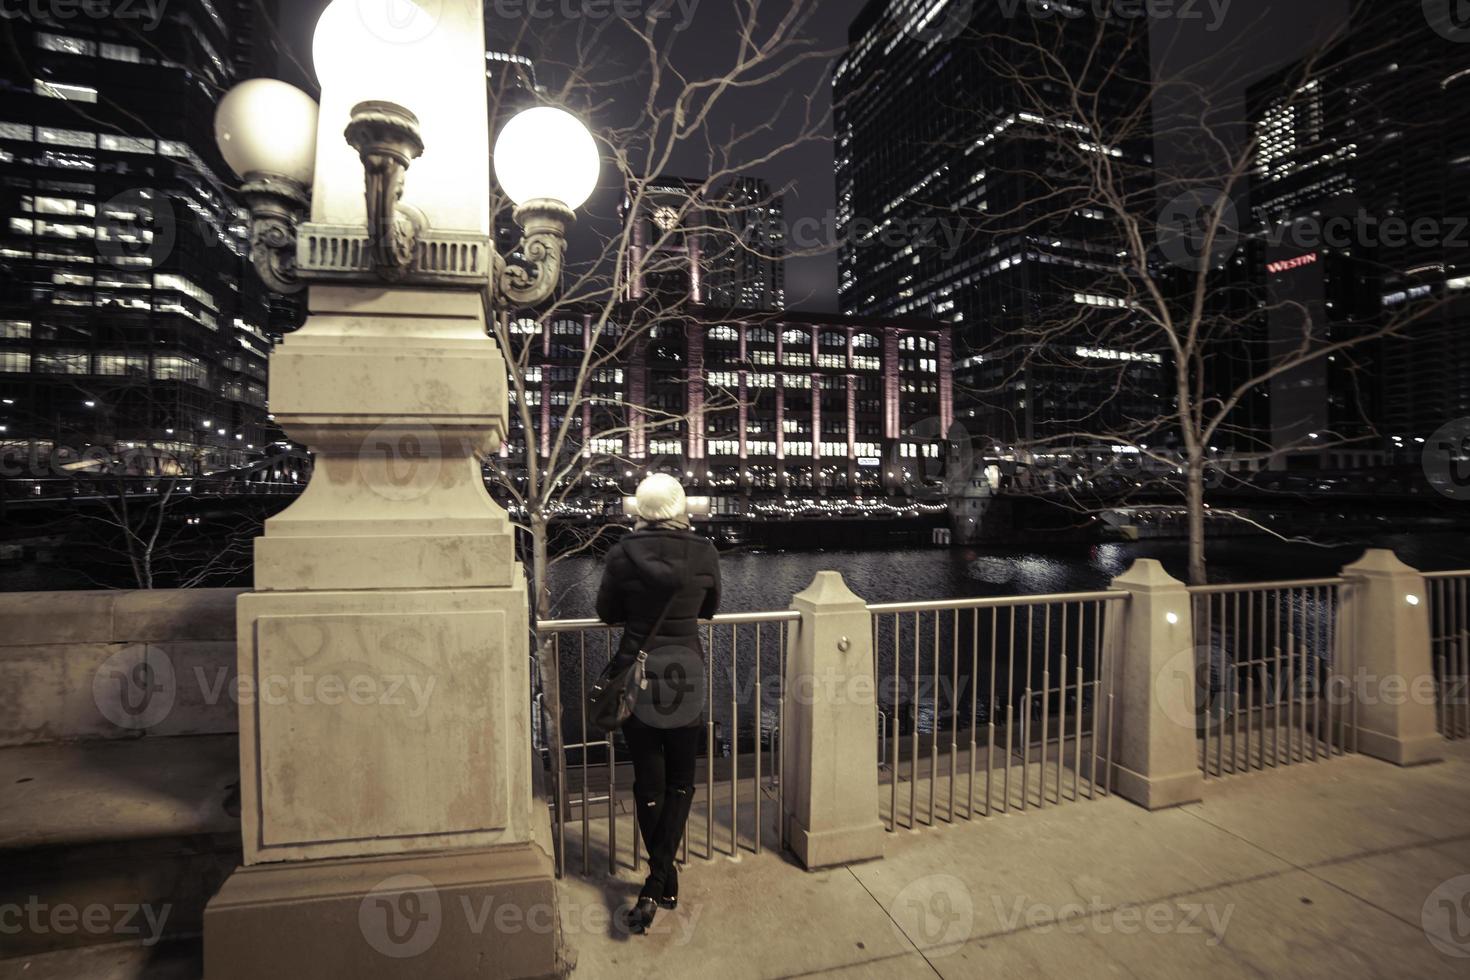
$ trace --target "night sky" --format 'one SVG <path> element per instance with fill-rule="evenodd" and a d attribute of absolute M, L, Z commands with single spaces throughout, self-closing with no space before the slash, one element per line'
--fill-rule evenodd
<path fill-rule="evenodd" d="M 1239 99 L 1249 82 L 1298 57 L 1346 15 L 1350 0 L 1197 0 L 1198 20 L 1158 19 L 1151 34 L 1156 71 L 1163 77 L 1194 69 L 1220 100 Z M 542 63 L 542 82 L 553 88 L 559 83 L 557 63 L 585 23 L 564 17 L 559 10 L 607 10 L 606 0 L 491 0 L 489 47 L 503 46 L 506 40 L 530 35 L 518 51 Z M 667 30 L 680 25 L 672 62 L 695 77 L 708 75 L 733 57 L 738 12 L 754 1 L 769 24 L 786 13 L 790 0 L 685 0 L 671 4 Z M 787 222 L 813 217 L 827 226 L 835 203 L 832 148 L 830 138 L 790 149 L 752 174 L 786 189 Z M 710 123 L 713 137 L 729 130 L 744 131 L 768 123 L 782 95 L 799 97 L 812 92 L 824 111 L 830 107 L 830 60 L 811 64 L 781 80 L 781 90 L 746 94 L 725 103 L 723 112 Z M 791 307 L 819 311 L 836 310 L 837 261 L 834 250 L 824 254 L 792 258 L 787 263 L 787 293 Z M 300 84 L 296 66 L 310 67 L 310 34 L 325 0 L 283 3 L 280 28 L 283 39 L 279 75 Z M 808 16 L 804 32 L 818 51 L 845 48 L 848 26 L 862 6 L 855 0 L 795 0 Z M 614 29 L 599 33 L 609 72 L 638 54 L 627 32 Z M 617 193 L 611 185 L 588 205 L 588 220 L 609 220 L 616 205 Z M 698 146 L 689 146 L 671 170 L 697 177 L 707 163 Z M 523 11 L 534 1 L 548 14 L 527 31 Z M 1166 167 L 1172 148 L 1160 145 L 1157 159 Z M 640 88 L 628 85 L 624 98 L 637 98 Z M 602 96 L 617 106 L 620 92 L 610 91 Z M 997 0 L 972 0 L 980 11 Z"/>

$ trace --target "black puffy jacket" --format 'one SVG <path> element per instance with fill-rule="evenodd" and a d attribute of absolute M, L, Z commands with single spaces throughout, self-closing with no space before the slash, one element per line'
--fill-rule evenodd
<path fill-rule="evenodd" d="M 630 533 L 608 552 L 597 598 L 597 616 L 604 622 L 625 627 L 617 656 L 623 663 L 635 656 L 640 647 L 651 654 L 645 670 L 656 683 L 673 672 L 677 674 L 676 688 L 703 690 L 703 654 L 698 621 L 714 616 L 721 600 L 718 552 L 709 540 L 689 530 L 669 525 L 653 525 Z M 669 609 L 655 638 L 647 635 L 667 603 Z M 679 712 L 682 724 L 691 722 L 681 717 L 691 712 Z"/>

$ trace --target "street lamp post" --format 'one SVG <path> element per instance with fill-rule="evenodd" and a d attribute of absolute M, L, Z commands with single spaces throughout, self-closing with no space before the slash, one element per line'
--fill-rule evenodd
<path fill-rule="evenodd" d="M 508 517 L 486 491 L 480 461 L 499 449 L 507 427 L 506 367 L 486 328 L 492 316 L 549 298 L 561 274 L 568 223 L 597 183 L 598 155 L 592 137 L 574 116 L 549 106 L 528 110 L 506 125 L 495 147 L 495 168 L 525 235 L 514 262 L 495 253 L 489 216 L 490 154 L 482 0 L 449 0 L 419 7 L 404 0 L 333 0 L 318 24 L 313 50 L 322 103 L 279 82 L 252 79 L 225 96 L 215 124 L 225 159 L 240 176 L 252 219 L 252 258 L 266 284 L 283 292 L 307 290 L 308 320 L 271 355 L 270 408 L 281 427 L 316 454 L 314 475 L 297 502 L 269 521 L 256 543 L 255 588 L 238 603 L 243 866 L 230 878 L 205 912 L 207 976 L 540 976 L 557 971 L 553 866 L 542 831 L 547 815 L 532 793 L 527 592 Z M 545 927 L 504 932 L 462 911 L 509 904 L 551 916 Z"/>

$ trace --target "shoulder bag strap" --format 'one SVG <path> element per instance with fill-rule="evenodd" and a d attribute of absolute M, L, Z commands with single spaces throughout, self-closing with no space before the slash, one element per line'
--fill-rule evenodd
<path fill-rule="evenodd" d="M 676 588 L 675 592 L 671 595 L 658 617 L 640 644 L 640 652 L 646 653 L 646 648 L 656 636 L 673 604 L 674 600 L 678 597 L 680 590 Z"/>

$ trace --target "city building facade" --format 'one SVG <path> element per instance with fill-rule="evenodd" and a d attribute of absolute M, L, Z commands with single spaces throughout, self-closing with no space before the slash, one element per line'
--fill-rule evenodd
<path fill-rule="evenodd" d="M 538 430 L 529 437 L 515 417 L 502 457 L 511 468 L 528 447 L 548 459 L 568 409 L 581 414 L 572 420 L 571 452 L 583 454 L 587 492 L 625 486 L 651 471 L 678 475 L 692 490 L 720 500 L 767 496 L 880 497 L 912 495 L 938 482 L 945 459 L 942 442 L 953 421 L 952 348 L 948 326 L 915 318 L 886 320 L 793 312 L 733 311 L 717 314 L 705 310 L 638 327 L 627 357 L 620 363 L 599 368 L 581 382 L 591 397 L 579 398 L 573 392 L 583 374 L 582 354 L 593 341 L 594 313 L 521 320 L 512 329 L 537 334 L 540 361 L 529 370 L 527 398 Z M 600 331 L 604 343 L 615 343 L 631 325 L 610 321 Z"/>
<path fill-rule="evenodd" d="M 1014 77 L 1040 77 L 1036 44 L 1093 85 L 1100 118 L 1132 119 L 1131 138 L 1091 151 L 1106 154 L 1140 187 L 1150 186 L 1152 134 L 1136 115 L 1147 102 L 1150 71 L 1145 21 L 1118 17 L 1103 29 L 1089 12 L 1062 19 L 1038 0 L 1025 0 L 1015 17 L 995 18 L 987 6 L 896 0 L 869 0 L 850 27 L 849 46 L 834 75 L 840 306 L 848 316 L 927 316 L 953 325 L 959 416 L 975 439 L 998 447 L 1067 437 L 1070 432 L 1099 432 L 1158 411 L 1162 372 L 1159 352 L 1117 350 L 1105 339 L 1116 332 L 1122 304 L 1116 299 L 1121 231 L 1098 210 L 1060 198 L 1057 188 L 1070 182 L 1054 134 L 1082 125 L 1067 112 L 1067 94 L 1058 84 L 1023 86 Z M 1088 77 L 1088 66 L 1107 66 L 1108 81 Z M 1097 367 L 1123 364 L 1126 381 Z"/>
<path fill-rule="evenodd" d="M 279 434 L 266 415 L 266 361 L 275 322 L 271 301 L 249 263 L 248 216 L 233 196 L 213 138 L 214 106 L 252 58 L 253 4 L 218 0 L 182 0 L 159 9 L 157 24 L 127 18 L 47 17 L 31 14 L 6 22 L 18 58 L 6 57 L 0 115 L 0 424 L 7 445 L 24 447 L 31 459 L 44 459 L 61 447 L 143 451 L 191 473 L 237 467 L 259 456 Z"/>
<path fill-rule="evenodd" d="M 1400 335 L 1368 342 L 1305 372 L 1280 379 L 1273 388 L 1273 424 L 1279 444 L 1296 444 L 1305 430 L 1329 432 L 1345 447 L 1321 453 L 1299 453 L 1306 465 L 1342 465 L 1345 451 L 1353 456 L 1412 463 L 1438 428 L 1470 414 L 1470 253 L 1470 78 L 1461 47 L 1446 41 L 1427 24 L 1420 4 L 1394 0 L 1359 10 L 1345 39 L 1324 57 L 1291 66 L 1250 88 L 1250 117 L 1260 145 L 1251 190 L 1253 230 L 1268 243 L 1256 274 L 1268 286 L 1274 337 L 1285 343 L 1296 330 L 1292 304 L 1302 303 L 1324 327 L 1323 339 L 1337 340 L 1372 334 L 1397 319 L 1415 316 Z"/>

